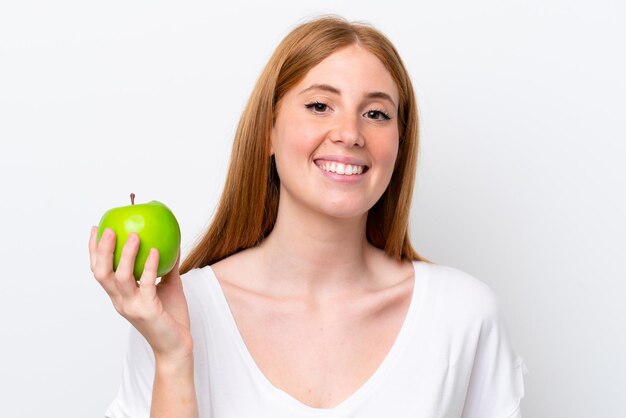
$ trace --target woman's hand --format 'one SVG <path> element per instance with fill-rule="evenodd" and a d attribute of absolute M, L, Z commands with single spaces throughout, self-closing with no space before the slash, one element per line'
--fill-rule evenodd
<path fill-rule="evenodd" d="M 135 327 L 146 339 L 154 351 L 155 359 L 175 362 L 192 358 L 192 342 L 188 309 L 179 272 L 180 248 L 177 262 L 172 271 L 163 277 L 160 283 L 156 285 L 159 255 L 156 249 L 151 250 L 138 285 L 133 276 L 133 268 L 139 245 L 139 236 L 135 233 L 131 233 L 122 251 L 120 262 L 116 271 L 113 271 L 113 261 L 116 237 L 114 232 L 107 227 L 98 243 L 97 236 L 97 227 L 93 226 L 89 242 L 90 264 L 94 276 L 110 297 L 115 309 Z"/>

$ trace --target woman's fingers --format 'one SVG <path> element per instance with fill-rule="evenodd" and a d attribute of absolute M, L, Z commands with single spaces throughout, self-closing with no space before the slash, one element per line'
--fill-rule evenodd
<path fill-rule="evenodd" d="M 156 283 L 159 259 L 159 253 L 155 248 L 151 248 L 145 264 L 143 272 L 139 282 L 140 294 L 147 300 L 153 300 L 156 295 Z"/>
<path fill-rule="evenodd" d="M 137 293 L 137 285 L 133 274 L 135 262 L 140 242 L 139 237 L 137 233 L 130 233 L 124 245 L 118 266 L 115 272 L 116 281 L 120 294 L 124 297 L 131 297 Z"/>
<path fill-rule="evenodd" d="M 96 259 L 93 272 L 94 276 L 112 298 L 117 296 L 119 293 L 117 289 L 117 286 L 114 280 L 113 265 L 114 252 L 116 239 L 114 231 L 109 228 L 106 228 L 101 237 L 97 245 L 96 254 Z"/>
<path fill-rule="evenodd" d="M 92 225 L 90 234 L 89 245 L 88 244 L 90 259 L 90 268 L 93 274 L 95 267 L 97 257 L 96 254 L 98 242 L 97 241 L 97 234 L 98 228 Z"/>
<path fill-rule="evenodd" d="M 96 262 L 94 268 L 94 273 L 97 278 L 107 278 L 113 271 L 113 259 L 116 240 L 115 233 L 110 228 L 106 228 L 103 232 L 97 245 L 96 254 Z"/>

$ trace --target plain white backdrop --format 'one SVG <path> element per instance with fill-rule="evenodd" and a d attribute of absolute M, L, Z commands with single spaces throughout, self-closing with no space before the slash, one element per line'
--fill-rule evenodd
<path fill-rule="evenodd" d="M 2 266 L 0 300 L 0 417 L 100 417 L 116 392 L 120 379 L 128 326 L 90 273 L 87 248 L 89 230 L 107 209 L 129 204 L 128 193 L 135 192 L 139 203 L 157 199 L 167 204 L 179 218 L 183 238 L 183 256 L 208 224 L 224 183 L 235 125 L 257 77 L 278 42 L 296 23 L 325 12 L 373 24 L 395 42 L 413 78 L 421 113 L 421 153 L 411 219 L 411 233 L 417 252 L 438 263 L 461 269 L 488 283 L 498 293 L 515 347 L 529 366 L 523 409 L 525 418 L 624 418 L 626 386 L 626 204 L 625 53 L 625 9 L 622 2 L 561 0 L 391 1 L 244 2 L 84 1 L 43 1 L 23 0 L 0 3 L 0 254 Z"/>

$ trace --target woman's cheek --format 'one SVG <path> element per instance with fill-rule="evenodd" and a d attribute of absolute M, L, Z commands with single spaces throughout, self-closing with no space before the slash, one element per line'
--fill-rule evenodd
<path fill-rule="evenodd" d="M 311 153 L 320 145 L 324 138 L 319 127 L 312 126 L 302 123 L 297 128 L 293 130 L 293 135 L 295 135 L 295 142 L 299 149 L 303 152 L 310 151 Z"/>
<path fill-rule="evenodd" d="M 382 146 L 378 153 L 381 162 L 387 169 L 388 175 L 390 179 L 393 172 L 398 154 L 399 148 L 397 143 L 397 139 L 394 143 L 392 139 L 391 141 L 390 141 L 393 145 L 386 144 L 386 146 Z"/>

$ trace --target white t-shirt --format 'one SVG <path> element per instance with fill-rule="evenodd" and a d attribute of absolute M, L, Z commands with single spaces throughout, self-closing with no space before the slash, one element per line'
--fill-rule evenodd
<path fill-rule="evenodd" d="M 522 359 L 511 346 L 494 292 L 487 285 L 470 275 L 454 268 L 414 261 L 415 281 L 410 306 L 400 331 L 390 351 L 373 375 L 355 393 L 333 409 L 314 408 L 304 404 L 272 384 L 256 365 L 239 332 L 219 282 L 209 266 L 189 271 L 182 278 L 189 309 L 194 347 L 195 384 L 200 418 L 310 418 L 314 417 L 351 418 L 521 418 L 520 401 L 524 395 L 524 374 L 528 372 Z M 152 387 L 155 368 L 153 351 L 141 334 L 131 326 L 128 349 L 119 392 L 104 415 L 109 418 L 149 418 Z"/>

